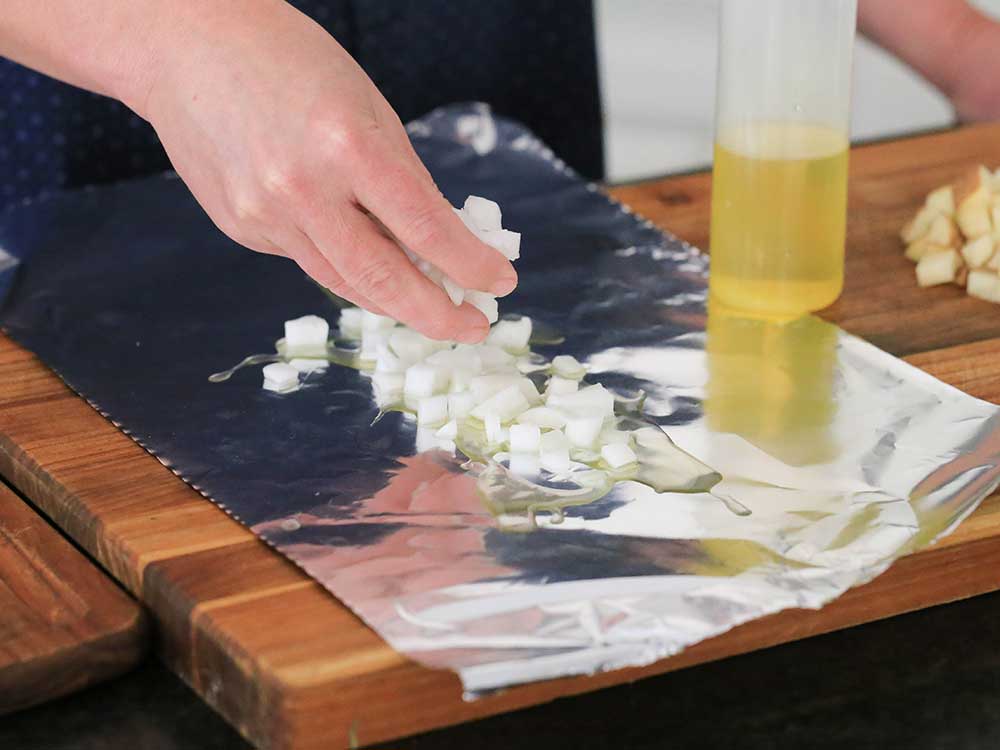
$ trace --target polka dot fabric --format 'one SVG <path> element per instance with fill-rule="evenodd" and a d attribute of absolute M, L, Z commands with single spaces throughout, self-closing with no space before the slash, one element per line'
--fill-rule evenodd
<path fill-rule="evenodd" d="M 588 177 L 599 177 L 602 171 L 600 116 L 591 0 L 492 0 L 488 3 L 456 3 L 451 0 L 297 0 L 290 3 L 322 24 L 363 66 L 405 121 L 445 103 L 474 100 L 489 101 L 499 113 L 519 118 L 555 148 L 557 154 Z M 0 58 L 0 207 L 50 191 L 141 176 L 169 169 L 169 162 L 153 128 L 117 101 L 77 89 Z"/>

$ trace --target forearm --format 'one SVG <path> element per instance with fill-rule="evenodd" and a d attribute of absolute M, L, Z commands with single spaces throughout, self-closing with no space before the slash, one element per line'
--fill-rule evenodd
<path fill-rule="evenodd" d="M 284 0 L 248 0 L 217 2 L 202 0 L 31 0 L 2 0 L 3 9 L 0 13 L 0 55 L 74 85 L 119 99 L 144 116 L 144 102 L 162 66 L 171 58 L 180 59 L 198 38 L 204 39 L 213 34 L 226 35 L 232 26 L 261 20 L 277 6 L 285 6 Z"/>

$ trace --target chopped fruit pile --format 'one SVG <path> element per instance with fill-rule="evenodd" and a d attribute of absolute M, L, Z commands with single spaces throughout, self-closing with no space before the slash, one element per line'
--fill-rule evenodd
<path fill-rule="evenodd" d="M 969 295 L 1000 305 L 1000 169 L 995 174 L 981 166 L 952 185 L 945 185 L 931 192 L 919 212 L 902 230 L 901 237 L 906 247 L 906 257 L 917 264 L 916 273 L 918 284 L 923 287 L 952 283 L 965 287 Z"/>

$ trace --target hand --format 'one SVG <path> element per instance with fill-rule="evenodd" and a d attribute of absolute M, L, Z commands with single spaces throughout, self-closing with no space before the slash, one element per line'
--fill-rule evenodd
<path fill-rule="evenodd" d="M 207 20 L 203 11 L 179 33 L 172 30 L 169 51 L 158 60 L 144 100 L 131 104 L 154 125 L 179 175 L 222 231 L 249 249 L 290 257 L 311 277 L 338 295 L 374 312 L 389 315 L 433 338 L 478 342 L 489 332 L 486 318 L 471 305 L 454 306 L 445 293 L 418 271 L 399 248 L 377 228 L 376 218 L 413 252 L 436 265 L 461 286 L 505 296 L 516 286 L 516 272 L 503 256 L 474 237 L 444 199 L 414 151 L 398 117 L 358 65 L 327 32 L 281 0 L 256 0 L 242 4 L 220 3 Z"/>

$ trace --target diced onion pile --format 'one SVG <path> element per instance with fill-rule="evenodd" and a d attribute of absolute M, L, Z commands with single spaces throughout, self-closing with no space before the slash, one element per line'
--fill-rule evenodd
<path fill-rule="evenodd" d="M 398 408 L 415 413 L 423 446 L 455 450 L 456 444 L 486 446 L 491 458 L 511 457 L 511 468 L 536 466 L 553 473 L 569 471 L 575 462 L 591 464 L 602 462 L 615 471 L 636 463 L 629 432 L 616 429 L 615 397 L 601 385 L 581 383 L 587 370 L 574 357 L 562 355 L 549 362 L 531 353 L 529 346 L 532 330 L 531 318 L 503 319 L 494 325 L 485 343 L 472 345 L 435 341 L 390 320 L 356 308 L 342 311 L 339 331 L 344 338 L 358 340 L 362 366 L 370 370 L 376 402 L 383 410 Z M 538 458 L 536 463 L 523 461 L 526 456 Z"/>
<path fill-rule="evenodd" d="M 902 230 L 901 237 L 906 246 L 906 257 L 917 264 L 916 273 L 918 284 L 923 287 L 952 283 L 964 287 L 970 296 L 1000 304 L 1000 170 L 993 174 L 983 165 L 952 185 L 946 185 L 930 193 L 920 211 Z"/>

